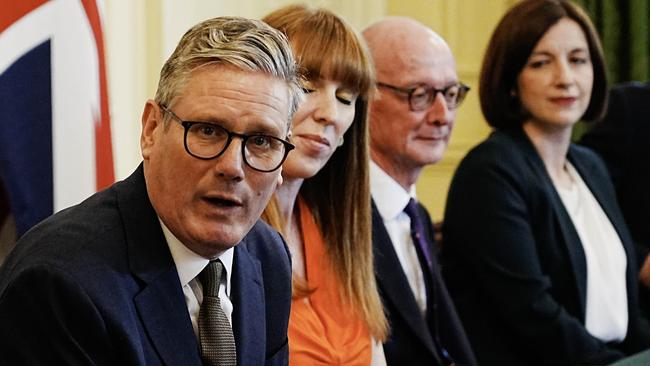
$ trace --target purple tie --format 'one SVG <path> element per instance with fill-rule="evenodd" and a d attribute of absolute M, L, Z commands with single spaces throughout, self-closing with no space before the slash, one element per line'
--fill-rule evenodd
<path fill-rule="evenodd" d="M 430 251 L 429 244 L 426 239 L 424 227 L 417 203 L 412 197 L 403 211 L 410 217 L 411 223 L 411 234 L 414 244 L 418 247 L 426 261 L 429 269 L 435 278 L 438 269 L 434 269 L 435 264 L 432 259 L 432 255 Z M 431 286 L 431 292 L 427 295 L 431 297 L 430 301 L 434 303 L 429 311 L 437 312 L 434 316 L 435 326 L 433 336 L 438 356 L 444 365 L 456 365 L 444 346 L 442 345 L 437 324 L 438 320 L 437 307 L 435 304 L 437 300 L 436 297 L 437 288 L 436 281 L 432 281 Z"/>
<path fill-rule="evenodd" d="M 409 216 L 411 223 L 411 234 L 413 242 L 421 251 L 426 261 L 429 268 L 431 269 L 433 264 L 432 261 L 432 256 L 427 241 L 423 224 L 419 212 L 418 205 L 412 197 L 403 211 Z"/>

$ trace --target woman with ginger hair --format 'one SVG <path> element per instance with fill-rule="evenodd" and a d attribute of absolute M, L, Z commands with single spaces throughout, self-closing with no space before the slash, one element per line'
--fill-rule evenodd
<path fill-rule="evenodd" d="M 263 20 L 286 34 L 305 77 L 303 88 L 307 95 L 293 118 L 291 141 L 296 147 L 282 166 L 283 182 L 263 215 L 266 220 L 284 234 L 292 254 L 294 291 L 289 328 L 290 363 L 295 365 L 324 364 L 367 365 L 385 363 L 381 342 L 387 336 L 387 323 L 375 282 L 372 255 L 367 124 L 368 104 L 374 89 L 374 73 L 369 55 L 363 42 L 354 30 L 340 18 L 326 10 L 297 5 L 282 8 L 266 16 Z"/>

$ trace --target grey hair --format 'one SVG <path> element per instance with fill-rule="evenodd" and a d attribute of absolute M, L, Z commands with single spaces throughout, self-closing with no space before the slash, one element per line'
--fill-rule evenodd
<path fill-rule="evenodd" d="M 303 97 L 300 75 L 289 42 L 284 34 L 261 21 L 231 16 L 210 19 L 197 24 L 184 34 L 175 50 L 163 66 L 154 101 L 170 108 L 193 70 L 211 64 L 221 64 L 233 66 L 241 70 L 262 72 L 285 81 L 289 89 L 290 97 L 290 105 L 288 119 L 288 126 Z"/>

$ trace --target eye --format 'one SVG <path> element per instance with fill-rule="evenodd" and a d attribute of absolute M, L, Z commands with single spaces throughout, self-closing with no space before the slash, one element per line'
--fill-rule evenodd
<path fill-rule="evenodd" d="M 203 137 L 213 137 L 220 133 L 222 131 L 213 125 L 208 123 L 196 123 L 192 128 L 192 132 L 199 135 Z"/>
<path fill-rule="evenodd" d="M 457 85 L 453 85 L 446 88 L 445 87 L 444 94 L 447 100 L 448 99 L 453 100 L 458 96 L 459 90 L 459 86 Z"/>
<path fill-rule="evenodd" d="M 410 93 L 411 100 L 419 101 L 420 100 L 427 100 L 429 97 L 430 92 L 424 87 L 420 86 L 412 90 L 411 95 Z"/>
<path fill-rule="evenodd" d="M 575 56 L 570 58 L 570 62 L 574 64 L 585 64 L 589 62 L 589 59 L 586 57 L 579 57 Z"/>
<path fill-rule="evenodd" d="M 199 138 L 204 141 L 214 141 L 223 139 L 227 137 L 227 132 L 220 126 L 209 123 L 202 123 L 204 122 L 196 123 L 196 122 L 190 127 L 189 133 L 196 138 Z"/>
<path fill-rule="evenodd" d="M 345 105 L 352 105 L 356 100 L 358 96 L 358 94 L 353 92 L 349 90 L 337 90 L 336 95 L 336 99 L 341 103 Z"/>
<path fill-rule="evenodd" d="M 272 140 L 274 139 L 269 136 L 263 135 L 254 135 L 249 138 L 250 143 L 251 143 L 257 148 L 266 147 L 270 145 Z"/>
<path fill-rule="evenodd" d="M 537 60 L 531 60 L 528 65 L 532 68 L 540 68 L 548 64 L 549 62 L 549 60 L 543 59 L 539 59 Z"/>
<path fill-rule="evenodd" d="M 312 82 L 308 80 L 304 80 L 301 84 L 302 84 L 302 89 L 305 94 L 307 94 L 315 92 L 317 89 L 317 88 Z"/>

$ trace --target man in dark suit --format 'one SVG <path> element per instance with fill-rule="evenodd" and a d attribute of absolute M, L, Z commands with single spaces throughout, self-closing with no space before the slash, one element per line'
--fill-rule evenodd
<path fill-rule="evenodd" d="M 650 169 L 645 168 L 650 160 L 650 149 L 648 145 L 650 138 L 650 83 L 630 82 L 614 86 L 610 91 L 607 115 L 582 137 L 580 143 L 595 150 L 605 161 L 616 190 L 618 201 L 633 238 L 637 246 L 641 281 L 644 286 L 640 291 L 641 301 L 646 314 L 650 314 L 650 241 L 650 226 L 647 222 L 648 212 L 650 212 Z"/>
<path fill-rule="evenodd" d="M 373 237 L 377 282 L 390 323 L 390 337 L 383 345 L 388 365 L 475 365 L 475 359 L 439 271 L 433 226 L 426 210 L 415 200 L 414 186 L 423 168 L 440 160 L 446 148 L 455 118 L 455 111 L 469 89 L 458 80 L 454 58 L 446 42 L 438 35 L 420 23 L 408 18 L 388 18 L 370 26 L 362 33 L 367 41 L 376 67 L 379 95 L 372 103 L 370 118 L 371 153 L 371 190 L 373 201 Z"/>
<path fill-rule="evenodd" d="M 202 22 L 187 32 L 162 70 L 155 100 L 146 101 L 142 119 L 141 149 L 144 162 L 129 178 L 46 220 L 23 236 L 0 270 L 0 365 L 66 364 L 73 365 L 282 365 L 288 364 L 287 329 L 290 304 L 290 259 L 282 238 L 258 219 L 276 186 L 281 183 L 280 167 L 292 145 L 284 140 L 301 94 L 293 56 L 285 37 L 262 22 L 226 16 Z"/>

